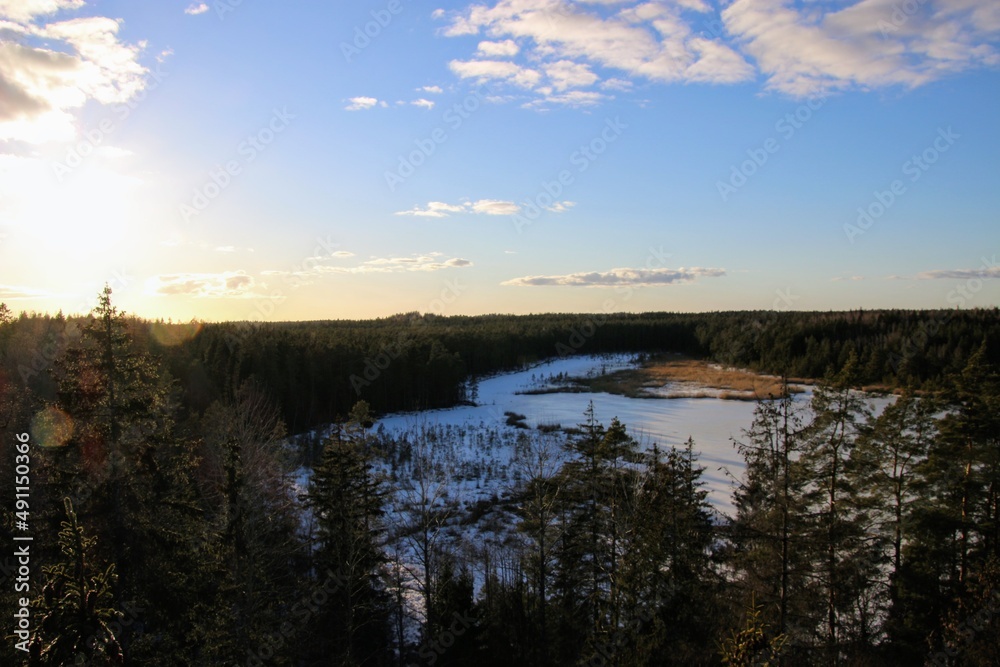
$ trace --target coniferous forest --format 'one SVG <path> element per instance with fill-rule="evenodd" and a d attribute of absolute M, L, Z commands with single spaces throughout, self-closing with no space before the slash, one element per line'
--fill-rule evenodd
<path fill-rule="evenodd" d="M 496 665 L 557 666 L 584 665 L 1000 665 L 1000 310 L 747 312 L 441 317 L 413 313 L 372 321 L 185 324 L 140 320 L 120 311 L 107 288 L 87 316 L 16 314 L 0 304 L 0 479 L 4 479 L 2 585 L 3 665 Z M 746 467 L 735 483 L 733 514 L 721 513 L 710 504 L 696 440 L 683 447 L 646 446 L 618 419 L 603 424 L 583 402 L 578 424 L 557 441 L 530 429 L 518 433 L 519 480 L 500 503 L 513 529 L 509 540 L 459 552 L 447 536 L 470 529 L 452 503 L 439 459 L 441 435 L 399 443 L 372 427 L 381 414 L 473 403 L 476 380 L 545 359 L 576 354 L 668 352 L 817 383 L 809 406 L 786 395 L 758 401 L 752 423 L 732 445 Z M 29 600 L 31 635 L 17 635 L 22 598 Z M 896 394 L 879 413 L 864 398 L 874 390 Z M 21 570 L 24 527 L 30 524 L 30 577 Z M 304 467 L 312 471 L 304 487 L 291 474 Z M 20 487 L 31 487 L 22 506 L 12 502 Z"/>

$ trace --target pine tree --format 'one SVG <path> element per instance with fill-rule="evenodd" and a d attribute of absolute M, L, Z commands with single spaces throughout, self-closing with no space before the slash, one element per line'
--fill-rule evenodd
<path fill-rule="evenodd" d="M 745 476 L 734 492 L 736 515 L 730 527 L 733 552 L 732 559 L 740 582 L 747 590 L 748 596 L 759 601 L 764 620 L 792 642 L 805 640 L 814 624 L 813 611 L 815 604 L 809 591 L 807 566 L 802 548 L 807 518 L 803 502 L 804 470 L 798 463 L 804 435 L 803 417 L 795 405 L 786 383 L 781 397 L 758 401 L 752 426 L 745 433 L 746 441 L 738 443 L 738 449 L 746 464 Z"/>
<path fill-rule="evenodd" d="M 355 411 L 353 420 L 344 427 L 336 426 L 313 473 L 308 500 L 317 521 L 315 571 L 338 573 L 341 582 L 317 620 L 315 631 L 320 639 L 322 659 L 328 664 L 349 665 L 379 665 L 387 662 L 390 631 L 388 598 L 382 582 L 383 566 L 387 561 L 382 549 L 383 535 L 382 518 L 385 493 L 381 483 L 374 475 L 363 436 L 356 435 L 365 431 L 365 409 L 364 405 Z"/>
<path fill-rule="evenodd" d="M 870 515 L 884 551 L 887 565 L 880 568 L 885 573 L 871 592 L 879 601 L 879 615 L 887 615 L 886 628 L 894 643 L 905 633 L 906 611 L 899 598 L 904 576 L 904 546 L 909 542 L 910 507 L 921 498 L 919 470 L 925 464 L 930 447 L 938 435 L 935 415 L 941 407 L 933 398 L 919 398 L 908 389 L 867 424 L 853 456 L 854 464 L 852 472 L 857 478 L 856 485 L 859 489 L 859 501 Z"/>
<path fill-rule="evenodd" d="M 632 505 L 639 457 L 636 443 L 616 418 L 607 429 L 596 421 L 592 403 L 585 412 L 586 420 L 580 427 L 581 434 L 567 446 L 574 457 L 563 466 L 559 483 L 565 491 L 560 509 L 560 538 L 556 548 L 557 570 L 554 582 L 561 645 L 556 648 L 557 662 L 571 660 L 581 652 L 588 659 L 619 643 L 623 608 L 621 556 L 627 542 L 626 535 L 629 509 Z"/>
<path fill-rule="evenodd" d="M 33 605 L 37 609 L 38 627 L 31 641 L 28 664 L 33 667 L 79 664 L 82 657 L 89 665 L 124 665 L 121 646 L 115 628 L 123 616 L 115 607 L 113 592 L 116 577 L 114 564 L 102 567 L 97 563 L 95 538 L 87 536 L 79 522 L 70 499 L 66 498 L 64 504 L 66 519 L 62 523 L 58 541 L 61 558 L 57 563 L 43 568 L 45 582 L 40 596 Z"/>
<path fill-rule="evenodd" d="M 626 614 L 621 622 L 625 629 L 618 650 L 621 656 L 619 665 L 648 664 L 660 660 L 664 663 L 681 665 L 712 664 L 712 659 L 703 649 L 717 635 L 718 615 L 713 602 L 718 598 L 720 578 L 712 566 L 713 547 L 716 540 L 712 512 L 702 478 L 704 469 L 697 464 L 693 440 L 689 439 L 682 451 L 672 447 L 664 454 L 656 447 L 642 458 L 646 467 L 637 480 L 634 503 L 628 514 L 627 545 L 623 553 L 622 576 Z"/>
<path fill-rule="evenodd" d="M 762 609 L 752 598 L 747 612 L 744 627 L 738 631 L 734 631 L 723 643 L 721 653 L 723 664 L 732 667 L 774 667 L 780 663 L 781 655 L 787 640 L 784 634 L 770 634 Z"/>
<path fill-rule="evenodd" d="M 127 664 L 134 658 L 146 664 L 179 664 L 187 636 L 191 634 L 190 600 L 196 596 L 191 572 L 198 569 L 194 540 L 201 519 L 193 486 L 190 447 L 174 435 L 174 405 L 169 377 L 137 338 L 137 323 L 112 305 L 110 288 L 105 287 L 93 312 L 80 329 L 80 341 L 68 348 L 52 369 L 58 382 L 57 407 L 70 416 L 74 427 L 71 439 L 62 447 L 46 453 L 48 493 L 55 495 L 69 491 L 80 514 L 98 535 L 98 544 L 115 566 L 114 603 L 120 611 L 128 607 L 144 609 L 140 622 L 125 627 L 119 638 Z"/>
<path fill-rule="evenodd" d="M 812 519 L 811 552 L 824 598 L 825 616 L 823 632 L 828 664 L 839 665 L 846 647 L 852 641 L 866 641 L 872 617 L 870 605 L 857 603 L 876 574 L 879 544 L 871 535 L 869 519 L 862 504 L 856 501 L 858 490 L 850 473 L 851 459 L 861 426 L 868 416 L 868 406 L 858 391 L 857 358 L 852 352 L 841 371 L 816 388 L 812 401 L 813 419 L 806 430 L 800 461 L 809 484 L 805 487 L 804 499 Z"/>
<path fill-rule="evenodd" d="M 201 567 L 214 576 L 210 594 L 198 600 L 207 608 L 199 610 L 203 619 L 201 631 L 205 635 L 206 661 L 221 662 L 241 661 L 260 651 L 274 652 L 278 663 L 296 653 L 289 637 L 276 647 L 269 641 L 286 614 L 289 601 L 299 596 L 297 588 L 304 578 L 306 551 L 299 533 L 300 509 L 290 479 L 288 453 L 283 444 L 285 428 L 276 405 L 256 381 L 246 380 L 228 403 L 209 405 L 198 426 L 203 437 L 198 465 L 203 477 L 202 490 L 208 518 L 200 534 L 200 556 L 206 561 Z"/>
<path fill-rule="evenodd" d="M 560 485 L 557 477 L 558 467 L 554 442 L 545 435 L 540 434 L 531 438 L 519 461 L 521 472 L 527 481 L 517 513 L 521 520 L 518 527 L 528 538 L 529 543 L 525 557 L 532 590 L 532 611 L 536 620 L 535 627 L 537 635 L 532 645 L 537 665 L 549 665 L 549 629 L 548 606 L 549 587 L 552 574 L 553 547 L 558 541 L 557 508 L 560 501 Z"/>
<path fill-rule="evenodd" d="M 931 645 L 941 644 L 945 618 L 957 609 L 967 608 L 972 583 L 989 561 L 997 559 L 997 495 L 1000 488 L 1000 377 L 988 358 L 985 342 L 970 358 L 964 370 L 954 377 L 946 394 L 947 411 L 938 423 L 940 434 L 932 444 L 927 459 L 918 469 L 920 498 L 910 510 L 911 538 L 905 545 L 899 596 L 904 627 L 901 633 L 904 644 L 913 654 L 926 649 L 926 643 L 919 640 L 932 636 Z"/>

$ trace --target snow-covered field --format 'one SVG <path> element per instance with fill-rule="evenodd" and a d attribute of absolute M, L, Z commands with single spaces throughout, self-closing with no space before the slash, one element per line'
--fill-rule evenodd
<path fill-rule="evenodd" d="M 604 393 L 523 393 L 565 386 L 569 378 L 598 375 L 637 365 L 637 360 L 629 355 L 577 356 L 549 361 L 527 369 L 480 380 L 475 390 L 476 405 L 387 415 L 375 423 L 370 432 L 376 444 L 376 471 L 390 480 L 396 491 L 387 501 L 386 520 L 389 553 L 397 553 L 408 583 L 406 595 L 413 620 L 422 617 L 422 604 L 416 584 L 421 576 L 419 532 L 412 529 L 423 505 L 441 518 L 435 540 L 468 564 L 477 562 L 476 554 L 485 548 L 503 551 L 507 543 L 520 539 L 510 504 L 505 502 L 531 473 L 525 468 L 531 443 L 546 442 L 553 456 L 552 471 L 566 458 L 566 434 L 559 429 L 579 425 L 589 404 L 593 402 L 596 419 L 607 426 L 616 416 L 643 447 L 681 447 L 692 437 L 712 504 L 722 514 L 732 514 L 733 479 L 740 479 L 745 465 L 733 444 L 751 425 L 756 404 L 752 401 L 730 400 L 709 397 L 635 398 Z M 311 470 L 301 469 L 294 475 L 297 488 L 306 491 Z M 806 406 L 813 395 L 811 386 L 793 400 Z M 886 405 L 889 398 L 871 400 L 877 411 Z M 477 586 L 482 584 L 482 572 L 473 572 Z M 523 420 L 508 420 L 508 413 L 524 416 Z"/>
<path fill-rule="evenodd" d="M 606 425 L 616 416 L 642 445 L 683 446 L 689 436 L 694 438 L 713 504 L 723 512 L 731 510 L 731 483 L 723 468 L 738 477 L 742 471 L 742 461 L 731 441 L 752 424 L 754 402 L 696 398 L 640 399 L 602 393 L 564 393 L 524 394 L 520 392 L 559 384 L 561 378 L 600 374 L 635 365 L 631 356 L 611 356 L 577 356 L 553 360 L 528 369 L 483 380 L 478 384 L 478 405 L 386 416 L 374 427 L 386 433 L 407 433 L 431 425 L 439 425 L 455 432 L 472 433 L 493 431 L 503 435 L 502 440 L 509 441 L 525 430 L 506 425 L 505 411 L 524 415 L 526 424 L 534 429 L 539 425 L 575 426 L 584 420 L 584 412 L 592 400 L 597 419 Z M 467 461 L 483 460 L 485 454 L 476 448 L 474 435 L 471 440 L 467 437 L 464 452 L 455 452 Z M 499 447 L 485 457 L 507 465 L 513 453 L 510 448 Z M 797 400 L 808 401 L 810 394 L 799 394 Z"/>

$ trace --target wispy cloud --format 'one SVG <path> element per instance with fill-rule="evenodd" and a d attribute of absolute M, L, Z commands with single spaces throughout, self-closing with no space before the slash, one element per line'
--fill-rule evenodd
<path fill-rule="evenodd" d="M 916 278 L 921 280 L 956 279 L 960 280 L 979 279 L 991 279 L 1000 278 L 1000 266 L 993 265 L 991 266 L 984 266 L 978 269 L 933 270 L 919 273 Z"/>
<path fill-rule="evenodd" d="M 443 255 L 437 251 L 423 254 L 416 253 L 408 256 L 379 257 L 374 256 L 363 262 L 350 266 L 329 263 L 330 259 L 346 259 L 354 255 L 346 251 L 337 251 L 326 257 L 311 257 L 300 267 L 290 270 L 271 270 L 262 272 L 262 276 L 279 278 L 295 286 L 307 285 L 322 277 L 332 275 L 380 274 L 390 273 L 429 272 L 473 266 L 473 262 L 467 259 L 457 257 L 442 259 Z"/>
<path fill-rule="evenodd" d="M 421 99 L 414 100 L 410 102 L 411 105 L 423 108 L 430 110 L 434 108 L 435 102 L 428 100 L 424 98 L 419 98 Z"/>
<path fill-rule="evenodd" d="M 1000 35 L 1000 5 L 994 0 L 958 0 L 949 3 L 917 2 L 904 12 L 898 0 L 845 0 L 837 3 L 793 2 L 778 0 L 732 0 L 718 10 L 703 0 L 685 0 L 673 3 L 639 0 L 591 0 L 583 3 L 564 0 L 495 0 L 456 12 L 436 12 L 434 17 L 448 21 L 442 33 L 451 37 L 485 35 L 470 58 L 450 61 L 449 66 L 459 78 L 510 85 L 545 96 L 597 86 L 605 90 L 628 90 L 632 78 L 662 83 L 732 84 L 750 81 L 763 73 L 766 88 L 799 98 L 852 87 L 864 90 L 891 86 L 916 87 L 968 68 L 1000 65 L 997 40 Z"/>
<path fill-rule="evenodd" d="M 800 7 L 768 0 L 736 0 L 720 13 L 726 28 L 766 76 L 768 88 L 795 96 L 806 96 L 833 90 L 852 88 L 868 89 L 889 86 L 916 87 L 968 68 L 1000 65 L 1000 56 L 994 46 L 1000 32 L 1000 6 L 993 0 L 963 0 L 953 3 L 914 2 L 912 12 L 903 13 L 897 0 L 865 0 L 822 7 L 811 3 Z"/>
<path fill-rule="evenodd" d="M 199 15 L 208 12 L 209 8 L 208 4 L 202 2 L 200 3 L 193 3 L 184 9 L 184 13 L 190 15 Z"/>
<path fill-rule="evenodd" d="M 84 0 L 0 0 L 0 18 L 20 23 L 30 22 L 38 17 L 50 15 L 63 11 L 79 9 L 85 5 Z"/>
<path fill-rule="evenodd" d="M 36 298 L 50 296 L 47 292 L 40 290 L 20 286 L 4 285 L 0 285 L 0 301 Z"/>
<path fill-rule="evenodd" d="M 396 215 L 407 216 L 441 218 L 448 217 L 453 214 L 470 214 L 496 216 L 504 216 L 515 215 L 521 211 L 521 206 L 513 201 L 493 199 L 481 199 L 476 201 L 466 202 L 459 204 L 452 204 L 436 201 L 429 202 L 425 207 L 417 206 L 409 210 L 395 212 Z M 551 212 L 560 213 L 564 212 L 575 205 L 575 202 L 567 201 L 558 201 L 545 208 Z"/>
<path fill-rule="evenodd" d="M 152 277 L 146 283 L 148 293 L 161 296 L 187 296 L 201 298 L 251 298 L 259 296 L 253 291 L 257 281 L 243 270 L 218 273 L 187 273 L 165 274 Z"/>
<path fill-rule="evenodd" d="M 499 0 L 491 5 L 474 5 L 452 17 L 444 31 L 445 36 L 485 34 L 494 39 L 478 43 L 474 58 L 467 60 L 455 59 L 448 65 L 459 78 L 505 83 L 532 90 L 556 103 L 598 102 L 600 97 L 565 96 L 566 91 L 588 89 L 601 81 L 594 66 L 619 72 L 609 89 L 624 89 L 620 74 L 661 82 L 689 82 L 730 83 L 746 81 L 754 77 L 754 69 L 741 54 L 719 39 L 706 37 L 703 29 L 694 30 L 686 18 L 687 13 L 707 13 L 711 9 L 699 0 L 675 4 L 622 0 L 573 4 L 564 0 Z"/>
<path fill-rule="evenodd" d="M 678 269 L 660 268 L 649 269 L 617 268 L 601 272 L 591 272 L 544 276 L 526 276 L 504 281 L 501 285 L 525 287 L 546 286 L 595 287 L 616 287 L 620 286 L 643 287 L 688 283 L 700 278 L 722 277 L 726 274 L 725 269 L 692 267 L 687 269 L 682 267 Z"/>

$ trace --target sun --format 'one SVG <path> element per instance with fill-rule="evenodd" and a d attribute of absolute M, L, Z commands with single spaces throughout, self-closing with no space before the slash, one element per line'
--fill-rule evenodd
<path fill-rule="evenodd" d="M 123 243 L 130 234 L 130 225 L 134 225 L 136 205 L 136 191 L 142 183 L 140 179 L 111 169 L 101 163 L 85 164 L 75 171 L 58 175 L 44 159 L 4 156 L 0 161 L 0 170 L 4 183 L 0 188 L 2 211 L 7 225 L 24 244 L 23 250 L 51 259 L 66 261 L 75 258 L 90 261 L 121 252 Z"/>

